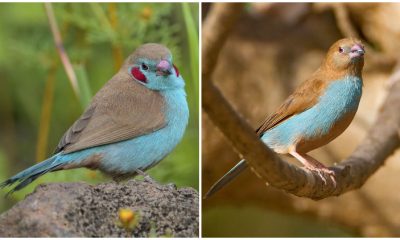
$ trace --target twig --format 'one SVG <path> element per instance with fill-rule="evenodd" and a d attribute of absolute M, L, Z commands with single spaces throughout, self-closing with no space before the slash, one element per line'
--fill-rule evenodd
<path fill-rule="evenodd" d="M 349 10 L 345 4 L 346 3 L 332 3 L 328 5 L 332 8 L 332 9 L 335 16 L 336 22 L 339 29 L 343 36 L 348 37 L 346 38 L 353 37 L 361 39 L 360 35 L 354 26 L 350 18 L 350 14 Z M 373 47 L 367 41 L 363 41 L 363 43 L 369 58 L 368 59 L 369 64 L 365 67 L 373 68 L 380 71 L 387 71 L 387 69 L 391 69 L 395 63 L 395 59 L 392 58 L 378 51 Z"/>
<path fill-rule="evenodd" d="M 46 82 L 43 99 L 42 104 L 40 120 L 39 125 L 39 130 L 37 143 L 36 148 L 36 163 L 44 160 L 46 156 L 46 150 L 48 142 L 50 125 L 54 94 L 54 89 L 56 77 L 55 77 L 58 63 L 59 64 L 58 60 L 52 62 L 52 64 L 49 70 L 48 76 Z"/>
<path fill-rule="evenodd" d="M 354 37 L 359 38 L 359 34 L 357 32 L 354 28 L 350 20 L 348 11 L 347 10 L 346 6 L 342 3 L 333 3 L 332 6 L 333 10 L 335 14 L 337 25 L 340 30 L 345 37 Z"/>
<path fill-rule="evenodd" d="M 244 5 L 243 3 L 225 3 L 223 4 L 214 4 L 212 9 L 205 21 L 202 34 L 202 77 L 208 78 L 212 73 L 217 62 L 217 59 L 222 46 L 228 36 L 229 33 L 234 26 L 234 24 L 239 17 L 242 9 Z"/>
<path fill-rule="evenodd" d="M 257 137 L 253 130 L 239 115 L 232 107 L 213 83 L 211 77 L 216 64 L 218 55 L 228 35 L 230 29 L 234 26 L 241 9 L 235 4 L 214 4 L 214 5 L 203 25 L 203 67 L 202 71 L 203 91 L 203 107 L 215 125 L 219 128 L 232 144 L 245 158 L 254 172 L 272 186 L 281 189 L 298 196 L 319 199 L 342 194 L 350 190 L 361 187 L 370 176 L 383 164 L 385 160 L 400 144 L 400 139 L 397 133 L 400 123 L 400 83 L 396 83 L 391 90 L 373 127 L 369 132 L 367 137 L 349 158 L 331 169 L 335 171 L 337 186 L 330 182 L 324 185 L 323 180 L 316 174 L 290 164 L 282 160 Z"/>
<path fill-rule="evenodd" d="M 72 87 L 77 98 L 80 99 L 80 91 L 78 85 L 78 81 L 76 76 L 72 65 L 67 54 L 66 53 L 63 44 L 61 35 L 56 21 L 52 6 L 50 2 L 46 2 L 45 5 L 46 12 L 52 33 L 56 47 L 58 53 L 65 70 Z"/>
<path fill-rule="evenodd" d="M 115 71 L 118 71 L 121 67 L 123 63 L 123 53 L 121 45 L 116 41 L 112 41 L 112 51 L 114 62 L 114 67 Z M 110 22 L 111 27 L 115 33 L 116 31 L 117 33 L 118 25 L 119 25 L 118 18 L 118 13 L 116 3 L 112 2 L 108 3 L 108 7 Z"/>

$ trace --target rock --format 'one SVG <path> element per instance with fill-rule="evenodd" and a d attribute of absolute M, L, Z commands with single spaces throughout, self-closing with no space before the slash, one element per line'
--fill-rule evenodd
<path fill-rule="evenodd" d="M 0 237 L 150 237 L 168 236 L 181 237 L 198 237 L 199 220 L 198 193 L 192 188 L 177 188 L 172 184 L 162 185 L 148 181 L 131 180 L 127 182 L 118 184 L 113 182 L 105 183 L 93 186 L 85 183 L 55 183 L 40 185 L 34 192 L 18 203 L 11 209 L 0 216 Z M 130 231 L 118 225 L 118 211 L 123 208 L 129 208 L 134 212 L 135 216 L 139 215 L 139 221 Z"/>

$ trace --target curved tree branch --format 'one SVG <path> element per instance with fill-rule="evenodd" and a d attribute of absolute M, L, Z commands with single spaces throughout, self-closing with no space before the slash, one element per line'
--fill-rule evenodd
<path fill-rule="evenodd" d="M 345 3 L 332 3 L 328 5 L 330 5 L 332 9 L 336 19 L 337 25 L 340 31 L 344 36 L 348 38 L 353 37 L 360 39 L 360 35 L 357 31 L 351 20 L 349 10 Z M 396 63 L 396 59 L 387 56 L 378 51 L 367 42 L 363 42 L 365 48 L 369 54 L 369 62 L 374 64 L 369 64 L 369 66 L 373 66 L 378 69 L 382 70 L 386 68 L 392 68 Z"/>
<path fill-rule="evenodd" d="M 361 187 L 370 176 L 383 164 L 385 160 L 400 144 L 400 138 L 398 134 L 400 126 L 400 82 L 395 83 L 390 91 L 374 126 L 369 132 L 364 140 L 349 158 L 330 169 L 335 170 L 337 187 L 330 181 L 325 184 L 317 174 L 290 164 L 280 158 L 259 139 L 246 121 L 235 111 L 212 81 L 212 74 L 217 62 L 218 55 L 223 45 L 240 14 L 241 5 L 224 3 L 225 4 L 214 4 L 208 16 L 203 25 L 202 74 L 202 94 L 203 107 L 213 122 L 223 133 L 238 152 L 244 156 L 252 170 L 264 181 L 273 187 L 281 189 L 298 196 L 316 199 L 321 199 L 342 194 L 350 190 Z"/>
<path fill-rule="evenodd" d="M 334 3 L 336 4 L 332 4 L 333 11 L 334 11 L 337 24 L 338 27 L 344 36 L 349 37 L 353 37 L 360 38 L 359 34 L 357 32 L 353 26 L 351 22 L 350 17 L 348 11 L 346 7 L 343 3 Z"/>
<path fill-rule="evenodd" d="M 211 76 L 217 62 L 218 56 L 222 47 L 235 23 L 240 16 L 244 3 L 222 3 L 220 4 L 213 4 L 213 8 L 205 20 L 202 35 L 202 76 L 208 77 Z"/>

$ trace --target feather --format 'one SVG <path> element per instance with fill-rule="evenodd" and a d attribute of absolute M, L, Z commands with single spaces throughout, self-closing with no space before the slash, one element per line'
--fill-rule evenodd
<path fill-rule="evenodd" d="M 156 91 L 150 90 L 134 80 L 129 74 L 122 69 L 95 95 L 91 104 L 77 121 L 69 128 L 60 141 L 54 153 L 62 151 L 64 153 L 69 153 L 92 147 L 113 143 L 133 138 L 156 131 L 166 125 L 164 110 L 165 106 L 163 97 Z"/>
<path fill-rule="evenodd" d="M 362 91 L 362 78 L 361 74 L 364 63 L 364 48 L 359 40 L 351 38 L 336 41 L 330 48 L 320 67 L 312 74 L 310 78 L 301 84 L 278 108 L 274 113 L 265 119 L 261 125 L 256 131 L 257 135 L 271 148 L 278 153 L 289 153 L 289 150 L 293 148 L 301 152 L 305 153 L 328 143 L 344 131 L 350 123 L 353 118 L 358 106 Z M 214 184 L 206 195 L 206 197 L 210 196 L 219 190 L 245 170 L 247 165 L 244 159 L 239 162 L 239 163 Z M 339 96 L 341 101 L 337 101 L 334 96 Z M 326 115 L 318 118 L 320 113 Z M 309 119 L 321 121 L 305 121 Z"/>
<path fill-rule="evenodd" d="M 259 136 L 266 131 L 272 128 L 292 116 L 302 112 L 310 108 L 316 104 L 325 86 L 325 82 L 318 77 L 318 73 L 317 75 L 305 82 L 297 88 L 295 92 L 289 96 L 286 100 L 276 111 L 276 112 L 266 119 L 256 131 Z"/>
<path fill-rule="evenodd" d="M 315 71 L 308 80 L 305 81 L 283 102 L 273 114 L 266 118 L 259 128 L 256 131 L 257 135 L 262 136 L 263 133 L 276 126 L 285 120 L 295 115 L 305 111 L 317 104 L 320 97 L 326 88 L 332 81 L 336 81 L 344 78 L 349 75 L 356 76 L 361 76 L 361 71 L 364 63 L 363 58 L 359 61 L 355 63 L 350 61 L 348 57 L 344 57 L 338 53 L 339 46 L 347 45 L 360 44 L 360 41 L 353 39 L 343 39 L 338 41 L 330 47 L 326 56 L 322 63 L 320 68 Z"/>

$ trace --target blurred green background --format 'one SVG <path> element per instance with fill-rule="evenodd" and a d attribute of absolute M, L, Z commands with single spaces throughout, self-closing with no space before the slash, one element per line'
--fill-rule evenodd
<path fill-rule="evenodd" d="M 199 88 L 198 69 L 198 3 L 56 3 L 52 5 L 63 40 L 65 49 L 70 58 L 79 81 L 79 95 L 75 94 L 58 56 L 43 3 L 0 3 L 0 182 L 20 171 L 48 157 L 53 151 L 62 135 L 80 115 L 90 99 L 116 72 L 124 59 L 138 46 L 147 42 L 155 42 L 164 44 L 173 52 L 174 60 L 185 80 L 190 112 L 190 121 L 183 141 L 167 158 L 148 172 L 152 177 L 162 183 L 172 182 L 180 186 L 190 186 L 198 189 L 199 178 L 198 159 L 199 150 L 198 109 Z M 0 196 L 0 212 L 4 211 L 33 190 L 38 184 L 47 182 L 82 181 L 93 183 L 108 181 L 101 173 L 84 169 L 78 169 L 46 174 L 24 189 L 14 194 L 8 199 Z"/>

